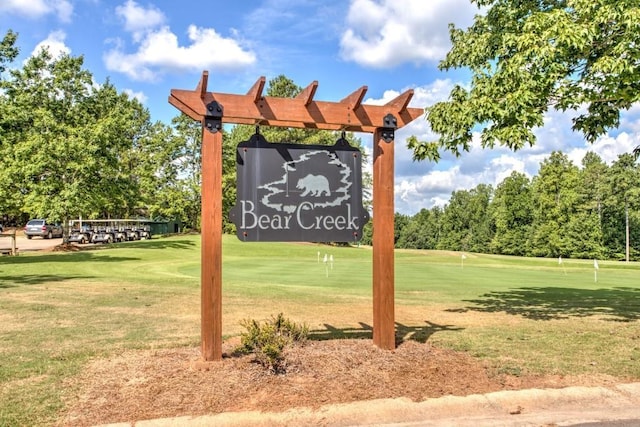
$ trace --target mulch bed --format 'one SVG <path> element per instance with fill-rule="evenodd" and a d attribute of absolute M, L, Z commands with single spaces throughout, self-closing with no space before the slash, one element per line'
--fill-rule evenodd
<path fill-rule="evenodd" d="M 416 401 L 447 395 L 465 395 L 511 389 L 563 387 L 573 385 L 614 384 L 613 378 L 572 378 L 555 376 L 499 375 L 488 365 L 466 354 L 412 341 L 403 342 L 395 351 L 379 350 L 370 340 L 340 340 L 311 341 L 286 351 L 286 374 L 273 374 L 255 362 L 252 355 L 236 355 L 232 352 L 238 341 L 225 342 L 222 362 L 200 362 L 199 348 L 127 351 L 108 359 L 96 360 L 69 385 L 78 392 L 68 403 L 69 410 L 61 421 L 63 425 L 80 426 L 188 415 L 194 416 L 234 411 L 282 411 L 299 407 L 317 408 L 323 405 L 383 398 L 407 397 Z"/>

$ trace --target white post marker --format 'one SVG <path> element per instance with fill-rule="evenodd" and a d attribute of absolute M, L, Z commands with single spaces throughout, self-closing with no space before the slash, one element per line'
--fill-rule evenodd
<path fill-rule="evenodd" d="M 333 270 L 333 265 L 334 259 L 332 253 L 329 257 L 330 267 L 331 270 Z"/>
<path fill-rule="evenodd" d="M 566 268 L 564 266 L 563 261 L 561 256 L 559 256 L 558 260 L 558 264 L 562 266 L 563 267 L 563 271 L 566 276 Z"/>
<path fill-rule="evenodd" d="M 320 261 L 320 251 L 318 251 L 317 254 L 317 262 L 319 265 Z"/>
<path fill-rule="evenodd" d="M 598 283 L 597 282 L 597 271 L 599 270 L 599 266 L 597 260 L 598 259 L 594 259 L 594 282 Z"/>
<path fill-rule="evenodd" d="M 325 253 L 323 260 L 323 262 L 325 266 L 326 277 L 328 277 L 328 255 Z"/>
<path fill-rule="evenodd" d="M 466 259 L 466 255 L 463 253 L 461 256 L 461 268 L 464 268 L 464 260 Z"/>

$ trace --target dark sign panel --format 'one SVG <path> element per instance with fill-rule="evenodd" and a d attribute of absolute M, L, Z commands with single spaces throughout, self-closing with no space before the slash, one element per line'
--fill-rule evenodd
<path fill-rule="evenodd" d="M 238 238 L 245 241 L 298 241 L 321 242 L 351 242 L 360 240 L 363 228 L 370 218 L 362 203 L 361 152 L 341 139 L 333 146 L 268 143 L 261 135 L 256 134 L 248 141 L 240 143 L 237 148 L 237 201 L 230 213 L 230 219 L 236 225 Z"/>

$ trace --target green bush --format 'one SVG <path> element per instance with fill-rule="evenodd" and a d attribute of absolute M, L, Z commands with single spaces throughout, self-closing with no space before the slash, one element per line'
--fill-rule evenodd
<path fill-rule="evenodd" d="M 246 330 L 241 336 L 241 343 L 237 350 L 242 353 L 253 353 L 258 363 L 275 373 L 284 373 L 286 369 L 286 365 L 284 355 L 284 350 L 286 346 L 304 342 L 307 338 L 309 332 L 308 326 L 304 324 L 300 325 L 284 317 L 283 313 L 279 313 L 278 315 L 262 323 L 252 319 L 243 320 L 241 324 Z"/>

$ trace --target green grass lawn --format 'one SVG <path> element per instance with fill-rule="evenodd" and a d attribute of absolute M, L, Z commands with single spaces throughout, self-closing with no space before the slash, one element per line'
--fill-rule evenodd
<path fill-rule="evenodd" d="M 640 265 L 600 261 L 596 278 L 592 260 L 552 260 L 470 254 L 463 261 L 459 253 L 428 251 L 397 251 L 395 266 L 397 341 L 412 339 L 467 352 L 484 359 L 499 372 L 516 374 L 539 373 L 567 375 L 604 374 L 624 379 L 640 379 Z M 200 253 L 199 236 L 182 236 L 96 248 L 90 251 L 22 254 L 18 257 L 0 257 L 0 425 L 52 425 L 75 391 L 65 385 L 92 358 L 114 355 L 126 349 L 195 346 L 199 345 L 200 293 L 199 287 Z M 241 333 L 240 321 L 247 318 L 264 319 L 281 312 L 294 321 L 307 323 L 313 331 L 311 339 L 371 337 L 372 309 L 371 248 L 350 248 L 311 244 L 243 243 L 232 236 L 225 236 L 223 244 L 223 333 L 227 337 Z M 333 259 L 333 264 L 323 262 L 325 254 Z"/>

